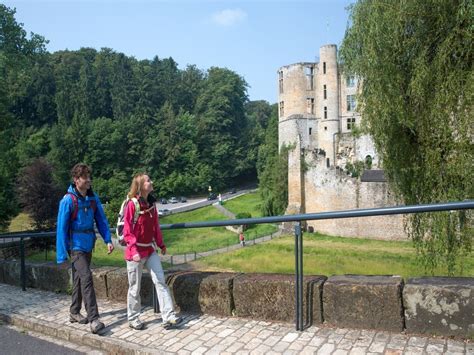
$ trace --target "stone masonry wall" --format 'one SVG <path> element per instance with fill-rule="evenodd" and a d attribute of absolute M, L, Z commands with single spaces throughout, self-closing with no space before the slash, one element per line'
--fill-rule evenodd
<path fill-rule="evenodd" d="M 397 205 L 393 197 L 389 192 L 387 183 L 379 182 L 361 182 L 342 173 L 338 173 L 336 169 L 326 169 L 314 167 L 305 173 L 305 209 L 308 213 L 384 207 Z M 384 216 L 308 221 L 308 226 L 313 227 L 315 231 L 335 236 L 362 237 L 390 240 L 401 240 L 406 239 L 403 226 L 403 215 L 398 215 Z"/>
<path fill-rule="evenodd" d="M 303 280 L 304 322 L 306 326 L 324 324 L 331 326 L 394 331 L 398 332 L 405 330 L 412 333 L 434 334 L 467 338 L 474 336 L 474 278 L 453 278 L 435 277 L 410 279 L 405 283 L 400 276 L 366 276 L 362 275 L 312 276 L 306 275 Z M 227 317 L 236 316 L 260 320 L 295 323 L 295 276 L 278 274 L 251 274 L 204 272 L 167 272 L 167 282 L 178 310 L 190 313 L 203 313 Z M 59 267 L 52 263 L 26 264 L 26 286 L 58 292 L 70 291 L 71 277 L 70 270 Z M 126 268 L 93 268 L 94 285 L 97 297 L 125 303 L 128 288 Z M 20 285 L 19 261 L 0 261 L 0 283 Z M 149 274 L 145 273 L 142 282 L 142 304 L 151 305 L 153 286 Z"/>

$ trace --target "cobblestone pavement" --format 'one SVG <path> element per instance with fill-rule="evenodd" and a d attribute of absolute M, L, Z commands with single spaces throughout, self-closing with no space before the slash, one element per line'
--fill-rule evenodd
<path fill-rule="evenodd" d="M 236 318 L 226 318 L 207 315 L 184 315 L 186 323 L 178 329 L 166 330 L 162 328 L 159 314 L 154 314 L 150 307 L 144 308 L 141 319 L 146 323 L 146 330 L 136 331 L 128 327 L 125 304 L 99 300 L 100 319 L 106 323 L 105 331 L 100 335 L 91 335 L 88 325 L 72 324 L 67 320 L 71 296 L 33 289 L 23 292 L 21 288 L 0 283 L 0 320 L 18 327 L 31 330 L 61 340 L 70 341 L 78 344 L 78 349 L 82 346 L 92 347 L 102 352 L 111 353 L 145 354 L 149 353 L 160 354 L 172 353 L 183 354 L 354 354 L 474 354 L 474 343 L 457 340 L 409 335 L 378 331 L 330 328 L 313 326 L 302 332 L 297 332 L 292 324 L 275 323 Z"/>

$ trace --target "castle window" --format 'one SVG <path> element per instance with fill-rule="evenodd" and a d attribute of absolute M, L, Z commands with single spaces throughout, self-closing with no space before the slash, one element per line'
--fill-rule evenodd
<path fill-rule="evenodd" d="M 372 168 L 372 164 L 373 160 L 371 156 L 369 155 L 368 154 L 365 158 L 365 165 L 366 169 L 370 169 L 369 170 Z"/>
<path fill-rule="evenodd" d="M 283 117 L 284 115 L 284 101 L 281 101 L 280 104 L 280 117 Z"/>
<path fill-rule="evenodd" d="M 314 114 L 314 98 L 307 98 L 307 113 L 312 114 Z"/>
<path fill-rule="evenodd" d="M 283 93 L 283 71 L 279 71 L 279 90 L 280 94 Z"/>
<path fill-rule="evenodd" d="M 313 90 L 314 71 L 313 67 L 312 66 L 308 66 L 306 67 L 305 68 L 305 72 L 307 83 L 307 90 Z"/>
<path fill-rule="evenodd" d="M 326 99 L 327 99 L 327 89 L 326 85 L 323 85 L 323 98 Z"/>
<path fill-rule="evenodd" d="M 347 111 L 354 111 L 356 107 L 356 104 L 355 95 L 347 95 Z"/>
<path fill-rule="evenodd" d="M 354 87 L 356 82 L 355 77 L 356 76 L 350 75 L 346 77 L 346 86 L 349 87 Z"/>
<path fill-rule="evenodd" d="M 324 110 L 324 118 L 327 119 L 327 108 L 325 105 Z"/>
<path fill-rule="evenodd" d="M 348 118 L 347 121 L 347 129 L 350 130 L 355 127 L 355 121 L 356 121 L 355 117 L 351 117 L 353 118 Z"/>
<path fill-rule="evenodd" d="M 326 160 L 327 167 L 329 168 L 330 166 L 330 160 L 328 157 Z"/>
<path fill-rule="evenodd" d="M 309 135 L 313 134 L 312 133 L 312 129 L 310 126 L 309 131 Z"/>
<path fill-rule="evenodd" d="M 326 74 L 326 62 L 323 62 L 323 74 Z"/>
<path fill-rule="evenodd" d="M 324 130 L 327 131 L 327 126 L 326 127 L 325 125 Z"/>

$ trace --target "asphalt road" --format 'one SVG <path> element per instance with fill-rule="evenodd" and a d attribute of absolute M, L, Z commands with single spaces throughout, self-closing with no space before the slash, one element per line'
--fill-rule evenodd
<path fill-rule="evenodd" d="M 177 203 L 173 204 L 169 203 L 165 204 L 157 204 L 158 209 L 168 209 L 171 213 L 175 213 L 193 210 L 199 208 L 218 202 L 218 199 L 213 200 L 209 200 L 202 198 L 204 199 L 190 199 L 185 203 Z M 240 190 L 233 194 L 228 193 L 222 194 L 222 199 L 223 201 L 246 193 L 252 190 Z"/>
<path fill-rule="evenodd" d="M 81 353 L 68 348 L 28 335 L 27 332 L 20 332 L 0 324 L 0 353 L 5 355 L 32 354 L 52 354 L 50 355 L 83 354 Z"/>

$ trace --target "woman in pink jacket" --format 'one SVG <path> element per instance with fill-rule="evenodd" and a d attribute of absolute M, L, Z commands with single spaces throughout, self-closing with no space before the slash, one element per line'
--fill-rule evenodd
<path fill-rule="evenodd" d="M 155 200 L 150 194 L 153 190 L 153 184 L 148 175 L 142 173 L 137 175 L 133 178 L 128 196 L 129 200 L 124 213 L 124 228 L 123 235 L 126 242 L 125 257 L 127 265 L 128 281 L 129 285 L 127 301 L 127 313 L 129 325 L 132 329 L 140 330 L 144 328 L 144 324 L 139 319 L 141 307 L 140 291 L 142 272 L 144 266 L 149 270 L 157 293 L 164 327 L 170 327 L 182 322 L 181 318 L 176 316 L 170 291 L 166 283 L 159 255 L 155 251 L 155 245 L 160 248 L 163 256 L 166 252 L 166 247 L 163 242 L 163 238 L 159 223 L 158 215 L 155 205 Z"/>

